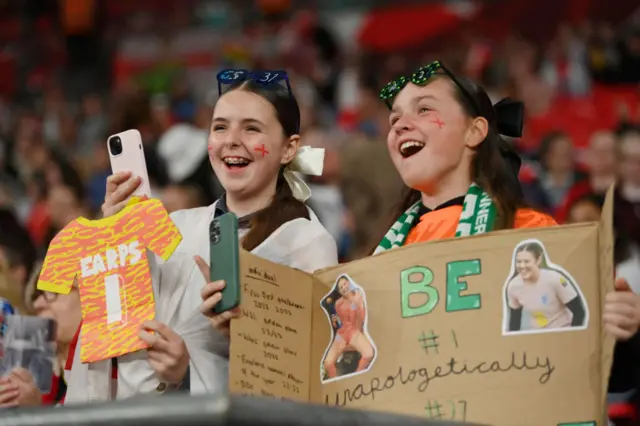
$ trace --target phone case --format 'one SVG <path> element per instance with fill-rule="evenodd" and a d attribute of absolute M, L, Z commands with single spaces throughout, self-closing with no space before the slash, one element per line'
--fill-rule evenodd
<path fill-rule="evenodd" d="M 141 183 L 132 195 L 142 197 L 151 197 L 151 191 L 142 142 L 141 136 L 138 130 L 133 129 L 110 136 L 107 140 L 107 146 L 112 170 L 113 174 L 124 171 L 128 171 L 143 179 Z M 118 137 L 121 139 L 122 152 L 118 154 L 114 155 L 109 144 L 112 139 Z"/>
<path fill-rule="evenodd" d="M 227 213 L 211 221 L 210 227 L 210 275 L 211 281 L 224 280 L 225 286 L 222 292 L 222 299 L 214 308 L 214 312 L 219 314 L 237 307 L 240 303 L 239 249 L 238 230 L 238 220 L 235 214 L 231 213 Z"/>

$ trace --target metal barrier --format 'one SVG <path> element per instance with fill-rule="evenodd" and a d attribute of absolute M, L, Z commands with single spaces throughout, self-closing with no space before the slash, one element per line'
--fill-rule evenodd
<path fill-rule="evenodd" d="M 101 426 L 106 425 L 131 426 L 143 424 L 151 424 L 155 426 L 220 426 L 258 426 L 262 425 L 281 426 L 356 426 L 360 425 L 377 426 L 453 426 L 459 423 L 423 420 L 421 418 L 324 406 L 261 398 L 219 395 L 210 395 L 195 397 L 184 395 L 136 398 L 129 400 L 52 408 L 41 407 L 30 409 L 5 410 L 0 416 L 0 426 L 90 426 Z M 474 426 L 466 422 L 464 426 Z"/>

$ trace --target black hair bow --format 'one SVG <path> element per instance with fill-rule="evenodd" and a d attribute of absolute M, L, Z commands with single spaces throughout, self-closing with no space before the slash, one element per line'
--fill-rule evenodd
<path fill-rule="evenodd" d="M 524 119 L 524 103 L 508 98 L 505 98 L 494 105 L 497 118 L 497 129 L 500 134 L 511 137 L 521 137 Z"/>
<path fill-rule="evenodd" d="M 496 113 L 497 121 L 496 126 L 499 134 L 511 137 L 521 137 L 522 133 L 524 117 L 524 103 L 508 98 L 504 98 L 493 106 Z M 500 152 L 511 168 L 516 178 L 519 176 L 522 161 L 519 155 L 513 148 L 510 143 L 500 137 Z"/>

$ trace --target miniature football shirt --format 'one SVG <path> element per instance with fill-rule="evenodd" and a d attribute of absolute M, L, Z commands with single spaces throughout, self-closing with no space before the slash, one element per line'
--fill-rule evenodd
<path fill-rule="evenodd" d="M 167 261 L 181 241 L 182 237 L 160 201 L 155 199 L 144 200 L 132 199 L 128 205 L 116 215 L 98 220 L 91 220 L 81 217 L 73 221 L 57 234 L 50 244 L 37 285 L 40 290 L 64 294 L 69 294 L 75 280 L 80 296 L 82 309 L 81 348 L 80 358 L 83 363 L 99 361 L 134 352 L 149 346 L 137 336 L 143 323 L 155 318 L 155 305 L 151 277 L 147 255 L 147 248 Z"/>

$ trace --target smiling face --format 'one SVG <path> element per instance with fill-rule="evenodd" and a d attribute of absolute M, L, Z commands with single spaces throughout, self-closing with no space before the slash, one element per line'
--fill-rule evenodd
<path fill-rule="evenodd" d="M 278 119 L 276 110 L 272 104 L 260 95 L 246 90 L 236 89 L 228 92 L 221 96 L 215 107 L 208 144 L 210 161 L 217 177 L 229 195 L 239 198 L 245 198 L 258 195 L 268 188 L 275 188 L 278 172 L 282 165 L 290 162 L 295 156 L 299 143 L 299 136 L 286 137 Z"/>
<path fill-rule="evenodd" d="M 345 296 L 349 293 L 350 285 L 349 281 L 345 278 L 341 278 L 338 283 L 338 289 L 339 293 L 343 296 Z"/>
<path fill-rule="evenodd" d="M 540 259 L 536 259 L 535 255 L 528 251 L 524 250 L 517 253 L 516 256 L 516 269 L 522 278 L 522 279 L 526 281 L 535 279 L 539 272 Z"/>
<path fill-rule="evenodd" d="M 393 101 L 392 110 L 389 117 L 391 128 L 388 135 L 387 144 L 391 158 L 406 185 L 423 192 L 431 192 L 435 188 L 452 181 L 469 180 L 471 162 L 473 158 L 473 149 L 483 141 L 487 133 L 487 121 L 483 118 L 469 118 L 456 98 L 452 83 L 448 78 L 436 77 L 422 87 L 410 83 L 400 91 Z"/>

